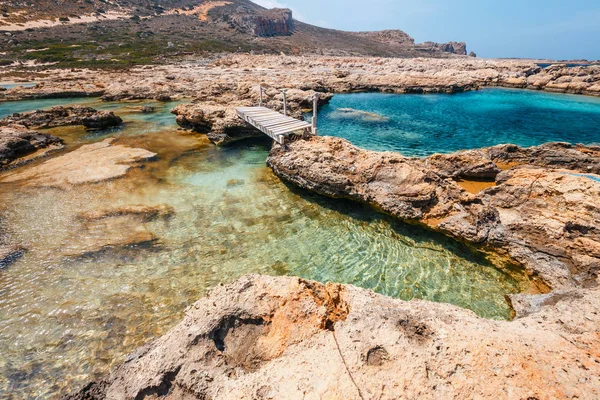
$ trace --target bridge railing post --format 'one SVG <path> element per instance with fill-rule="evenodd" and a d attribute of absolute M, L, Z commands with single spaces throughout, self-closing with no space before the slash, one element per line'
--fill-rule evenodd
<path fill-rule="evenodd" d="M 260 95 L 259 106 L 262 107 L 263 105 L 263 89 L 262 85 L 259 85 Z"/>
<path fill-rule="evenodd" d="M 313 135 L 317 136 L 317 119 L 318 107 L 319 93 L 315 93 L 313 97 L 313 108 L 312 125 L 311 130 Z"/>
<path fill-rule="evenodd" d="M 286 117 L 287 115 L 287 93 L 286 95 L 287 89 L 282 89 L 283 99 L 283 112 Z"/>

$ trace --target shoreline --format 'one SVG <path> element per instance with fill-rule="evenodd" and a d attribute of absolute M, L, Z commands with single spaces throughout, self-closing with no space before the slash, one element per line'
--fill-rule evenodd
<path fill-rule="evenodd" d="M 286 152 L 274 145 L 267 161 L 276 175 L 293 185 L 329 197 L 362 202 L 401 221 L 441 233 L 479 252 L 528 271 L 538 291 L 506 296 L 516 315 L 512 321 L 500 322 L 474 317 L 469 310 L 439 303 L 413 301 L 404 302 L 345 285 L 323 285 L 294 278 L 270 278 L 252 276 L 215 290 L 189 309 L 184 322 L 131 355 L 112 375 L 85 387 L 79 395 L 100 398 L 112 394 L 179 393 L 196 390 L 216 397 L 223 388 L 237 388 L 233 395 L 253 395 L 263 388 L 247 381 L 258 375 L 272 387 L 294 379 L 281 378 L 281 364 L 298 365 L 297 376 L 315 376 L 315 370 L 300 367 L 314 356 L 310 349 L 316 345 L 328 352 L 351 353 L 354 360 L 334 374 L 337 384 L 350 373 L 377 380 L 359 380 L 369 393 L 377 392 L 370 383 L 395 382 L 385 371 L 402 367 L 405 353 L 412 351 L 416 361 L 405 367 L 421 381 L 407 384 L 413 390 L 444 386 L 451 395 L 454 386 L 473 392 L 474 374 L 481 373 L 482 380 L 498 390 L 506 380 L 484 369 L 464 369 L 471 362 L 463 354 L 474 354 L 477 363 L 504 366 L 521 361 L 538 380 L 507 377 L 523 396 L 540 396 L 546 387 L 561 394 L 563 382 L 579 382 L 584 393 L 594 390 L 593 377 L 599 367 L 591 362 L 598 341 L 591 328 L 580 334 L 572 328 L 600 323 L 597 302 L 597 232 L 595 224 L 598 184 L 583 174 L 600 174 L 600 149 L 589 146 L 550 144 L 528 148 L 507 145 L 417 158 L 360 149 L 338 138 L 321 136 L 291 142 Z M 105 101 L 169 100 L 195 98 L 195 102 L 176 106 L 172 112 L 179 125 L 189 131 L 206 135 L 215 143 L 226 143 L 259 135 L 248 130 L 232 111 L 237 106 L 256 104 L 259 95 L 256 82 L 265 82 L 265 105 L 276 110 L 281 105 L 279 87 L 292 86 L 287 93 L 291 115 L 301 115 L 315 92 L 324 92 L 323 103 L 345 88 L 383 93 L 387 90 L 458 91 L 480 90 L 466 76 L 491 73 L 459 70 L 433 80 L 424 73 L 390 76 L 387 64 L 370 77 L 368 66 L 359 74 L 348 65 L 348 76 L 337 67 L 313 74 L 302 72 L 308 60 L 296 57 L 274 57 L 281 61 L 299 64 L 289 74 L 280 66 L 278 76 L 254 66 L 255 75 L 246 72 L 246 64 L 266 58 L 245 58 L 227 57 L 197 76 L 198 67 L 169 66 L 134 69 L 131 75 L 91 71 L 61 71 L 63 80 L 50 81 L 58 75 L 51 73 L 34 88 L 21 88 L 0 92 L 2 98 L 42 94 L 45 99 L 95 93 Z M 405 316 L 388 328 L 390 315 L 367 311 L 372 300 Z M 494 185 L 474 193 L 458 182 L 493 176 Z M 480 346 L 483 332 L 499 332 L 484 350 Z M 569 359 L 556 362 L 552 349 L 560 345 Z M 578 371 L 559 382 L 555 368 Z M 441 370 L 450 370 L 460 364 L 469 376 L 453 373 L 439 375 Z M 529 90 L 519 87 L 488 84 L 484 89 Z M 386 329 L 374 342 L 366 336 L 378 326 Z M 318 374 L 318 380 L 334 394 L 335 386 Z M 331 332 L 340 332 L 341 341 L 331 348 Z M 286 316 L 277 314 L 288 305 L 299 301 Z M 431 62 L 443 72 L 448 60 Z M 532 358 L 521 359 L 519 354 L 533 348 Z M 171 358 L 180 351 L 198 358 Z M 344 387 L 342 394 L 353 399 L 352 387 Z M 576 368 L 581 359 L 587 360 L 584 373 Z M 164 384 L 169 388 L 165 393 L 153 391 Z M 496 355 L 503 348 L 511 358 Z M 366 334 L 348 333 L 362 328 Z M 223 307 L 210 306 L 217 299 Z M 443 352 L 437 347 L 460 350 Z M 323 59 L 319 65 L 335 65 Z M 200 370 L 206 380 L 195 375 Z M 222 371 L 216 376 L 207 371 Z M 112 153 L 107 143 L 105 153 Z"/>

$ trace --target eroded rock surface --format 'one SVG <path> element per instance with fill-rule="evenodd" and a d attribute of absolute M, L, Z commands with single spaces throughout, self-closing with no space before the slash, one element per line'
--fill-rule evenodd
<path fill-rule="evenodd" d="M 397 93 L 427 92 L 456 93 L 491 86 L 513 87 L 600 96 L 600 64 L 570 68 L 560 64 L 541 69 L 534 61 L 520 60 L 496 60 L 461 57 L 453 59 L 415 58 L 410 59 L 365 57 L 296 56 L 252 55 L 235 54 L 216 58 L 204 59 L 192 58 L 188 61 L 159 66 L 142 66 L 129 69 L 126 74 L 120 71 L 76 69 L 72 70 L 54 69 L 27 72 L 30 79 L 36 81 L 36 87 L 17 87 L 0 92 L 0 100 L 16 100 L 55 97 L 98 96 L 103 94 L 106 101 L 133 99 L 197 98 L 209 94 L 204 100 L 210 100 L 213 92 L 221 93 L 226 88 L 232 95 L 243 96 L 250 86 L 262 83 L 272 87 L 329 92 L 375 91 Z M 401 34 L 383 33 L 374 34 L 382 41 L 407 41 Z M 4 72 L 5 80 L 20 77 L 21 71 L 15 69 Z M 238 105 L 239 98 L 233 98 L 232 106 Z"/>
<path fill-rule="evenodd" d="M 267 162 L 278 176 L 299 186 L 327 196 L 345 198 L 367 203 L 403 220 L 423 224 L 459 239 L 501 255 L 523 266 L 553 288 L 578 287 L 594 281 L 600 268 L 600 230 L 596 229 L 600 221 L 600 175 L 595 175 L 600 165 L 600 148 L 576 146 L 558 143 L 523 149 L 516 146 L 501 146 L 446 155 L 435 155 L 425 159 L 408 158 L 396 153 L 381 153 L 359 149 L 343 139 L 327 137 L 314 137 L 290 143 L 286 149 L 275 146 Z M 460 179 L 494 179 L 496 184 L 474 193 L 466 190 Z"/>
<path fill-rule="evenodd" d="M 39 110 L 30 112 L 13 114 L 0 120 L 0 126 L 5 125 L 19 124 L 32 129 L 39 129 L 56 127 L 60 126 L 81 125 L 85 126 L 89 130 L 95 130 L 111 128 L 122 124 L 123 120 L 112 112 L 106 111 L 99 111 L 90 107 L 74 106 L 70 107 L 56 106 L 46 110 Z"/>
<path fill-rule="evenodd" d="M 42 149 L 58 149 L 63 147 L 63 143 L 61 139 L 51 135 L 30 130 L 26 126 L 14 124 L 12 125 L 0 126 L 0 170 L 12 165 L 15 165 L 24 161 L 27 156 L 31 156 L 38 151 Z"/>
<path fill-rule="evenodd" d="M 456 398 L 516 398 L 520 399 L 593 398 L 600 396 L 599 336 L 597 331 L 600 321 L 600 297 L 597 290 L 575 291 L 556 299 L 553 306 L 542 306 L 539 312 L 512 322 L 483 320 L 469 311 L 448 305 L 417 300 L 406 302 L 385 297 L 356 287 L 333 284 L 325 285 L 296 278 L 248 276 L 231 285 L 218 288 L 189 308 L 183 321 L 164 336 L 148 344 L 132 354 L 110 376 L 88 385 L 69 399 L 209 398 L 214 399 L 294 399 L 317 398 L 341 399 Z"/>
<path fill-rule="evenodd" d="M 99 182 L 124 176 L 130 168 L 141 166 L 143 162 L 151 160 L 156 157 L 155 153 L 142 149 L 113 144 L 114 139 L 107 139 L 101 142 L 82 146 L 78 149 L 35 166 L 24 171 L 17 171 L 9 173 L 0 178 L 0 182 L 18 182 L 30 186 L 44 186 L 66 188 L 74 185 Z"/>

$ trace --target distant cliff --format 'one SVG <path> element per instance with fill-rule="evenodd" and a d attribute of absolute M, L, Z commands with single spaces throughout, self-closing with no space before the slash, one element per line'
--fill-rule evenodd
<path fill-rule="evenodd" d="M 294 26 L 294 21 L 291 9 L 283 9 L 277 8 L 269 10 L 255 10 L 245 6 L 241 6 L 230 16 L 229 20 L 233 26 L 243 32 L 261 37 L 282 36 L 292 35 Z"/>
<path fill-rule="evenodd" d="M 415 40 L 406 33 L 400 30 L 384 30 L 381 31 L 358 32 L 356 35 L 374 40 L 381 43 L 392 45 L 397 45 L 402 46 L 408 49 L 414 49 L 421 52 L 433 54 L 443 52 L 458 55 L 467 55 L 467 47 L 465 42 L 457 42 L 439 43 L 428 41 L 421 44 L 415 44 Z"/>
<path fill-rule="evenodd" d="M 467 47 L 465 42 L 457 42 L 439 43 L 428 41 L 421 44 L 417 45 L 417 48 L 426 51 L 437 50 L 453 54 L 467 56 Z"/>

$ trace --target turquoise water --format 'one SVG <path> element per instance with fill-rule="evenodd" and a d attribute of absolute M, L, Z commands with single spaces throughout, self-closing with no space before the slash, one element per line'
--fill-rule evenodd
<path fill-rule="evenodd" d="M 321 135 L 338 136 L 347 139 L 359 147 L 381 151 L 397 151 L 410 156 L 420 156 L 511 143 L 523 146 L 532 146 L 552 141 L 591 144 L 600 143 L 600 99 L 588 97 L 519 90 L 497 89 L 487 89 L 479 91 L 450 95 L 400 95 L 373 93 L 336 95 L 331 102 L 319 112 L 319 131 Z"/>
<path fill-rule="evenodd" d="M 157 153 L 159 159 L 129 173 L 125 178 L 64 190 L 0 183 L 0 240 L 25 246 L 29 251 L 14 264 L 0 271 L 0 398 L 46 398 L 77 389 L 81 385 L 108 372 L 137 347 L 162 334 L 180 320 L 186 307 L 202 297 L 209 287 L 230 282 L 247 273 L 300 276 L 309 279 L 349 283 L 406 300 L 420 298 L 463 306 L 487 318 L 508 319 L 511 312 L 504 295 L 529 289 L 529 282 L 521 272 L 500 268 L 459 243 L 423 229 L 401 223 L 356 203 L 325 199 L 285 185 L 265 166 L 270 142 L 246 142 L 228 147 L 215 147 L 203 136 L 179 132 L 169 109 L 174 105 L 152 102 L 102 103 L 95 99 L 39 101 L 0 104 L 0 114 L 74 102 L 114 111 L 126 121 L 121 129 L 90 133 L 80 127 L 54 128 L 51 132 L 64 138 L 68 150 L 109 137 L 117 137 L 120 144 L 144 148 Z M 97 222 L 84 220 L 80 213 L 139 204 L 171 206 L 175 212 L 172 218 L 144 221 L 118 216 Z M 146 248 L 119 244 L 133 232 L 151 233 L 157 241 Z M 143 105 L 156 106 L 156 113 L 146 115 L 136 111 Z M 90 252 L 98 243 L 113 243 L 100 251 Z"/>

